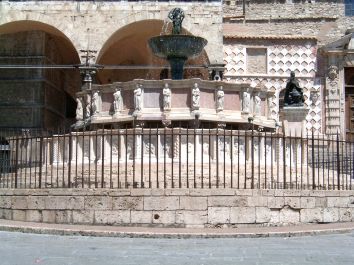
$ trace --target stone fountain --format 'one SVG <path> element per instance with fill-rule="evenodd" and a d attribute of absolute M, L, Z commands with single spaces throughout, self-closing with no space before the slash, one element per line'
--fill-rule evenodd
<path fill-rule="evenodd" d="M 95 84 L 77 93 L 76 128 L 88 127 L 93 128 L 99 128 L 106 125 L 118 128 L 122 126 L 135 127 L 139 126 L 144 127 L 158 124 L 159 127 L 200 127 L 204 124 L 210 124 L 214 127 L 232 125 L 238 128 L 249 128 L 251 120 L 253 125 L 271 129 L 275 129 L 275 121 L 271 114 L 272 99 L 275 93 L 260 85 L 247 83 L 233 83 L 223 81 L 219 78 L 212 80 L 202 80 L 198 78 L 183 79 L 183 68 L 187 59 L 200 55 L 208 41 L 202 37 L 181 34 L 184 12 L 178 7 L 170 11 L 168 16 L 173 22 L 172 34 L 156 36 L 149 39 L 148 44 L 155 55 L 168 60 L 171 66 L 172 79 L 152 80 L 137 79 L 126 82 L 116 82 L 111 84 L 99 85 Z"/>
<path fill-rule="evenodd" d="M 168 17 L 172 20 L 173 26 L 172 31 L 172 35 L 162 35 L 151 38 L 148 43 L 152 51 L 155 55 L 168 61 L 171 67 L 171 73 L 172 79 L 177 80 L 183 79 L 183 70 L 185 62 L 190 58 L 193 58 L 199 55 L 207 44 L 207 40 L 201 37 L 194 36 L 190 35 L 185 35 L 181 34 L 182 30 L 182 22 L 184 18 L 184 13 L 182 9 L 178 8 L 174 8 L 174 9 L 170 11 Z"/>

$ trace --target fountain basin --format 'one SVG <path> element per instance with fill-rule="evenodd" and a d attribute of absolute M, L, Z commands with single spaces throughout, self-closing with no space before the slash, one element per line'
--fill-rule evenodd
<path fill-rule="evenodd" d="M 152 37 L 149 41 L 149 45 L 155 55 L 161 58 L 167 59 L 171 57 L 188 58 L 192 58 L 198 56 L 206 45 L 207 44 L 207 40 L 201 37 L 194 36 L 188 35 L 163 35 L 161 36 Z"/>
<path fill-rule="evenodd" d="M 165 59 L 169 61 L 171 67 L 171 71 L 172 79 L 183 79 L 183 67 L 186 60 L 190 58 L 193 58 L 199 55 L 207 44 L 207 40 L 201 37 L 194 36 L 188 35 L 162 35 L 160 36 L 152 37 L 148 42 L 151 49 L 154 54 L 159 57 Z"/>

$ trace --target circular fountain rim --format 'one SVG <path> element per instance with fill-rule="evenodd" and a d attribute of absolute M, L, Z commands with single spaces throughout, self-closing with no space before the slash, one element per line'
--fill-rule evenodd
<path fill-rule="evenodd" d="M 204 38 L 199 36 L 180 34 L 173 34 L 171 35 L 160 35 L 151 37 L 148 41 L 149 46 L 151 49 L 154 55 L 161 58 L 167 59 L 170 55 L 166 54 L 162 54 L 159 52 L 157 52 L 155 53 L 153 48 L 152 45 L 155 41 L 161 41 L 175 39 L 181 39 L 179 40 L 185 39 L 189 39 L 198 40 L 198 42 L 202 44 L 202 46 L 199 52 L 198 52 L 193 55 L 185 56 L 186 60 L 188 58 L 193 58 L 197 56 L 202 52 L 204 48 L 208 43 L 208 41 Z M 177 57 L 182 57 L 180 56 L 174 56 Z"/>

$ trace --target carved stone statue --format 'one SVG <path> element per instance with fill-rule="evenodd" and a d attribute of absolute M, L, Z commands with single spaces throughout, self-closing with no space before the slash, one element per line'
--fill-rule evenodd
<path fill-rule="evenodd" d="M 242 111 L 248 113 L 250 110 L 250 93 L 248 91 L 244 91 L 243 93 L 242 102 Z"/>
<path fill-rule="evenodd" d="M 76 120 L 81 121 L 79 120 L 83 120 L 83 110 L 82 99 L 83 98 L 79 97 L 77 98 L 76 99 L 77 104 L 76 113 Z"/>
<path fill-rule="evenodd" d="M 135 111 L 141 111 L 142 107 L 142 92 L 141 85 L 138 84 L 136 87 L 136 89 L 134 91 L 134 103 Z"/>
<path fill-rule="evenodd" d="M 92 99 L 92 114 L 94 115 L 99 113 L 100 111 L 100 98 L 99 91 L 95 91 L 93 94 Z"/>
<path fill-rule="evenodd" d="M 182 28 L 182 22 L 184 18 L 185 17 L 184 12 L 181 8 L 175 8 L 171 10 L 168 15 L 168 18 L 172 20 L 173 26 L 172 30 L 172 34 L 181 34 Z"/>
<path fill-rule="evenodd" d="M 122 107 L 122 99 L 121 90 L 118 88 L 116 88 L 114 93 L 113 94 L 114 100 L 113 104 L 114 110 L 114 114 L 118 114 L 121 111 Z"/>
<path fill-rule="evenodd" d="M 166 110 L 170 110 L 171 108 L 171 91 L 167 83 L 166 83 L 163 89 L 163 108 L 166 112 Z"/>
<path fill-rule="evenodd" d="M 223 88 L 224 87 L 220 86 L 217 91 L 216 98 L 216 107 L 217 111 L 222 111 L 224 108 L 224 93 Z"/>
<path fill-rule="evenodd" d="M 289 79 L 287 83 L 285 92 L 284 101 L 284 106 L 303 106 L 304 100 L 302 88 L 301 89 L 298 81 L 295 77 L 295 72 L 292 71 Z"/>
<path fill-rule="evenodd" d="M 196 110 L 200 108 L 200 89 L 199 91 L 198 85 L 199 84 L 195 83 L 192 91 L 192 109 Z"/>
<path fill-rule="evenodd" d="M 254 114 L 256 115 L 260 115 L 261 113 L 261 102 L 260 93 L 256 93 L 254 96 Z"/>

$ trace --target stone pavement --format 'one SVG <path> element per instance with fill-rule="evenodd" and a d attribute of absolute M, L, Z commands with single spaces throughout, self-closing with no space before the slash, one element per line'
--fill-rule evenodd
<path fill-rule="evenodd" d="M 339 234 L 292 237 L 246 238 L 189 238 L 185 239 L 171 238 L 135 238 L 91 237 L 29 234 L 14 232 L 2 232 L 0 234 L 0 265 L 23 265 L 32 264 L 55 265 L 85 265 L 98 264 L 102 265 L 133 264 L 144 264 L 148 265 L 163 264 L 173 265 L 190 264 L 221 265 L 248 264 L 337 264 L 354 264 L 354 232 Z"/>

